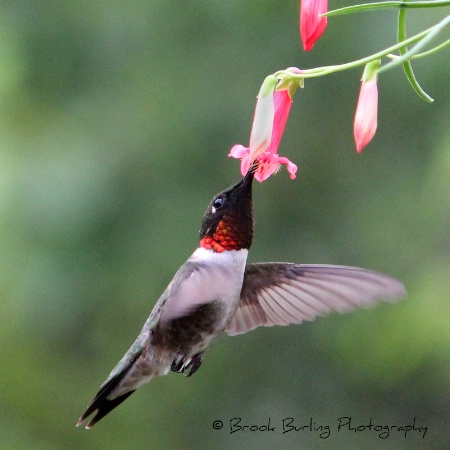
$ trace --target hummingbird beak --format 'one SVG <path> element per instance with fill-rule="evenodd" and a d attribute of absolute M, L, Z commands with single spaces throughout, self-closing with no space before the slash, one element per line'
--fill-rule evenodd
<path fill-rule="evenodd" d="M 237 183 L 223 192 L 229 192 L 233 198 L 241 198 L 249 196 L 250 200 L 251 198 L 252 183 L 254 176 L 254 174 L 258 166 L 258 163 L 253 163 L 250 167 L 245 176 Z"/>
<path fill-rule="evenodd" d="M 253 165 L 248 171 L 244 177 L 234 186 L 234 189 L 240 192 L 243 192 L 248 190 L 251 189 L 252 182 L 254 177 L 254 170 L 252 170 Z"/>
<path fill-rule="evenodd" d="M 246 174 L 241 181 L 241 183 L 239 184 L 246 185 L 252 182 L 253 178 L 254 178 L 254 174 L 258 168 L 259 163 L 256 161 L 254 161 L 249 168 Z"/>

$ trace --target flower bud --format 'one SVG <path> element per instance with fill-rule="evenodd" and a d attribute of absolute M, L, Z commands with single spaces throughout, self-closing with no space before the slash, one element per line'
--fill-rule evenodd
<path fill-rule="evenodd" d="M 371 141 L 375 134 L 377 127 L 378 94 L 377 83 L 377 71 L 382 63 L 378 60 L 371 63 L 367 64 L 363 75 L 361 88 L 355 115 L 354 126 L 354 135 L 357 152 L 360 153 L 367 144 Z"/>
<path fill-rule="evenodd" d="M 304 50 L 308 51 L 312 49 L 316 41 L 322 34 L 324 32 L 327 25 L 327 18 L 319 15 L 326 13 L 328 9 L 328 0 L 300 0 L 300 33 L 303 44 Z"/>

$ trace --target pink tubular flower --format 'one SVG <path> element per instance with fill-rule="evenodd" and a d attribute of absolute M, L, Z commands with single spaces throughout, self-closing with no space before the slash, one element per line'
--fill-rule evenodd
<path fill-rule="evenodd" d="M 379 62 L 376 62 L 375 67 L 367 68 L 364 73 L 354 121 L 354 135 L 357 151 L 359 153 L 361 153 L 364 147 L 371 141 L 375 134 L 377 127 L 377 118 L 378 96 L 376 70 L 379 66 Z"/>
<path fill-rule="evenodd" d="M 255 172 L 255 178 L 261 182 L 265 180 L 279 169 L 280 165 L 285 164 L 292 180 L 296 178 L 297 166 L 285 157 L 280 157 L 277 152 L 288 118 L 294 94 L 298 87 L 303 87 L 303 78 L 299 77 L 301 70 L 292 66 L 276 77 L 272 75 L 266 78 L 259 92 L 252 128 L 249 148 L 239 145 L 233 146 L 228 156 L 241 159 L 241 173 L 245 175 L 253 162 L 257 160 L 259 164 Z"/>
<path fill-rule="evenodd" d="M 326 13 L 328 9 L 328 0 L 300 0 L 300 34 L 302 39 L 304 50 L 308 51 L 312 49 L 316 41 L 322 34 L 324 32 L 327 25 L 327 17 L 322 17 L 319 15 Z"/>
<path fill-rule="evenodd" d="M 273 98 L 274 104 L 274 110 L 273 121 L 271 131 L 271 138 L 269 146 L 262 152 L 239 145 L 232 146 L 229 156 L 236 158 L 242 158 L 241 167 L 241 173 L 245 175 L 253 161 L 257 159 L 260 163 L 254 177 L 261 182 L 265 180 L 271 175 L 278 170 L 280 164 L 286 164 L 288 172 L 290 173 L 291 179 L 295 179 L 295 175 L 297 171 L 297 166 L 284 157 L 280 157 L 277 153 L 280 142 L 283 134 L 290 110 L 292 101 L 287 89 L 279 91 L 275 91 Z"/>

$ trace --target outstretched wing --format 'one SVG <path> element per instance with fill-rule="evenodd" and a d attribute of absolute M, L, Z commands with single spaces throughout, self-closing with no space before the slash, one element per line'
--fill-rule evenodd
<path fill-rule="evenodd" d="M 226 328 L 226 332 L 230 335 L 242 334 L 260 326 L 299 324 L 333 312 L 343 313 L 357 309 L 370 307 L 382 299 L 393 302 L 407 295 L 403 284 L 390 276 L 361 268 L 329 265 L 300 265 L 288 263 L 260 263 L 248 265 L 246 268 L 239 306 L 233 318 Z"/>

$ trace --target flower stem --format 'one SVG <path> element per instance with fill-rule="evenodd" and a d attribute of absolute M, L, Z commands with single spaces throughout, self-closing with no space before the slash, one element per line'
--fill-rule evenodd
<path fill-rule="evenodd" d="M 406 76 L 411 85 L 416 92 L 421 98 L 430 103 L 434 101 L 421 87 L 416 78 L 414 74 L 410 60 L 405 60 L 403 63 L 403 68 Z M 406 15 L 407 11 L 406 8 L 400 8 L 398 16 L 398 43 L 402 42 L 406 40 Z M 407 53 L 408 50 L 406 46 L 399 49 L 399 51 L 401 56 Z M 405 3 L 409 0 L 403 0 Z"/>
<path fill-rule="evenodd" d="M 426 30 L 427 32 L 425 36 L 421 41 L 416 44 L 413 48 L 391 62 L 387 64 L 380 68 L 379 73 L 390 69 L 402 63 L 418 53 L 420 49 L 430 42 L 438 33 L 450 23 L 450 14 L 447 17 L 430 29 Z M 400 42 L 404 46 L 409 44 L 410 39 Z"/>
<path fill-rule="evenodd" d="M 446 0 L 433 0 L 431 1 L 418 1 L 410 2 L 406 3 L 402 1 L 390 1 L 371 3 L 350 6 L 341 8 L 327 12 L 321 15 L 327 17 L 353 13 L 372 10 L 378 10 L 392 8 L 410 9 L 417 8 L 423 8 L 442 7 L 450 5 L 450 1 Z"/>
<path fill-rule="evenodd" d="M 325 66 L 311 69 L 302 70 L 300 74 L 296 74 L 288 71 L 283 70 L 275 72 L 274 75 L 278 78 L 282 77 L 286 79 L 298 80 L 317 77 L 362 66 L 374 60 L 389 56 L 389 54 L 406 47 L 411 44 L 414 44 L 420 41 L 417 45 L 391 62 L 381 67 L 377 73 L 380 73 L 402 63 L 418 53 L 419 50 L 430 41 L 446 26 L 450 23 L 450 14 L 436 25 L 379 52 L 358 60 L 338 65 Z"/>
<path fill-rule="evenodd" d="M 445 47 L 450 45 L 450 39 L 448 39 L 448 40 L 429 50 L 415 55 L 410 58 L 410 60 L 414 60 L 422 58 L 428 56 L 441 50 Z M 388 55 L 387 56 L 391 59 L 396 59 L 400 56 L 397 55 L 392 54 Z"/>
<path fill-rule="evenodd" d="M 284 75 L 291 76 L 293 79 L 298 78 L 312 78 L 329 74 L 362 66 L 376 59 L 380 59 L 393 52 L 398 50 L 406 45 L 414 43 L 425 37 L 433 28 L 430 28 L 400 43 L 398 43 L 384 50 L 361 59 L 347 63 L 338 65 L 326 66 L 310 69 L 302 70 L 301 74 L 286 73 L 285 71 L 279 71 L 274 74 L 275 76 Z"/>

